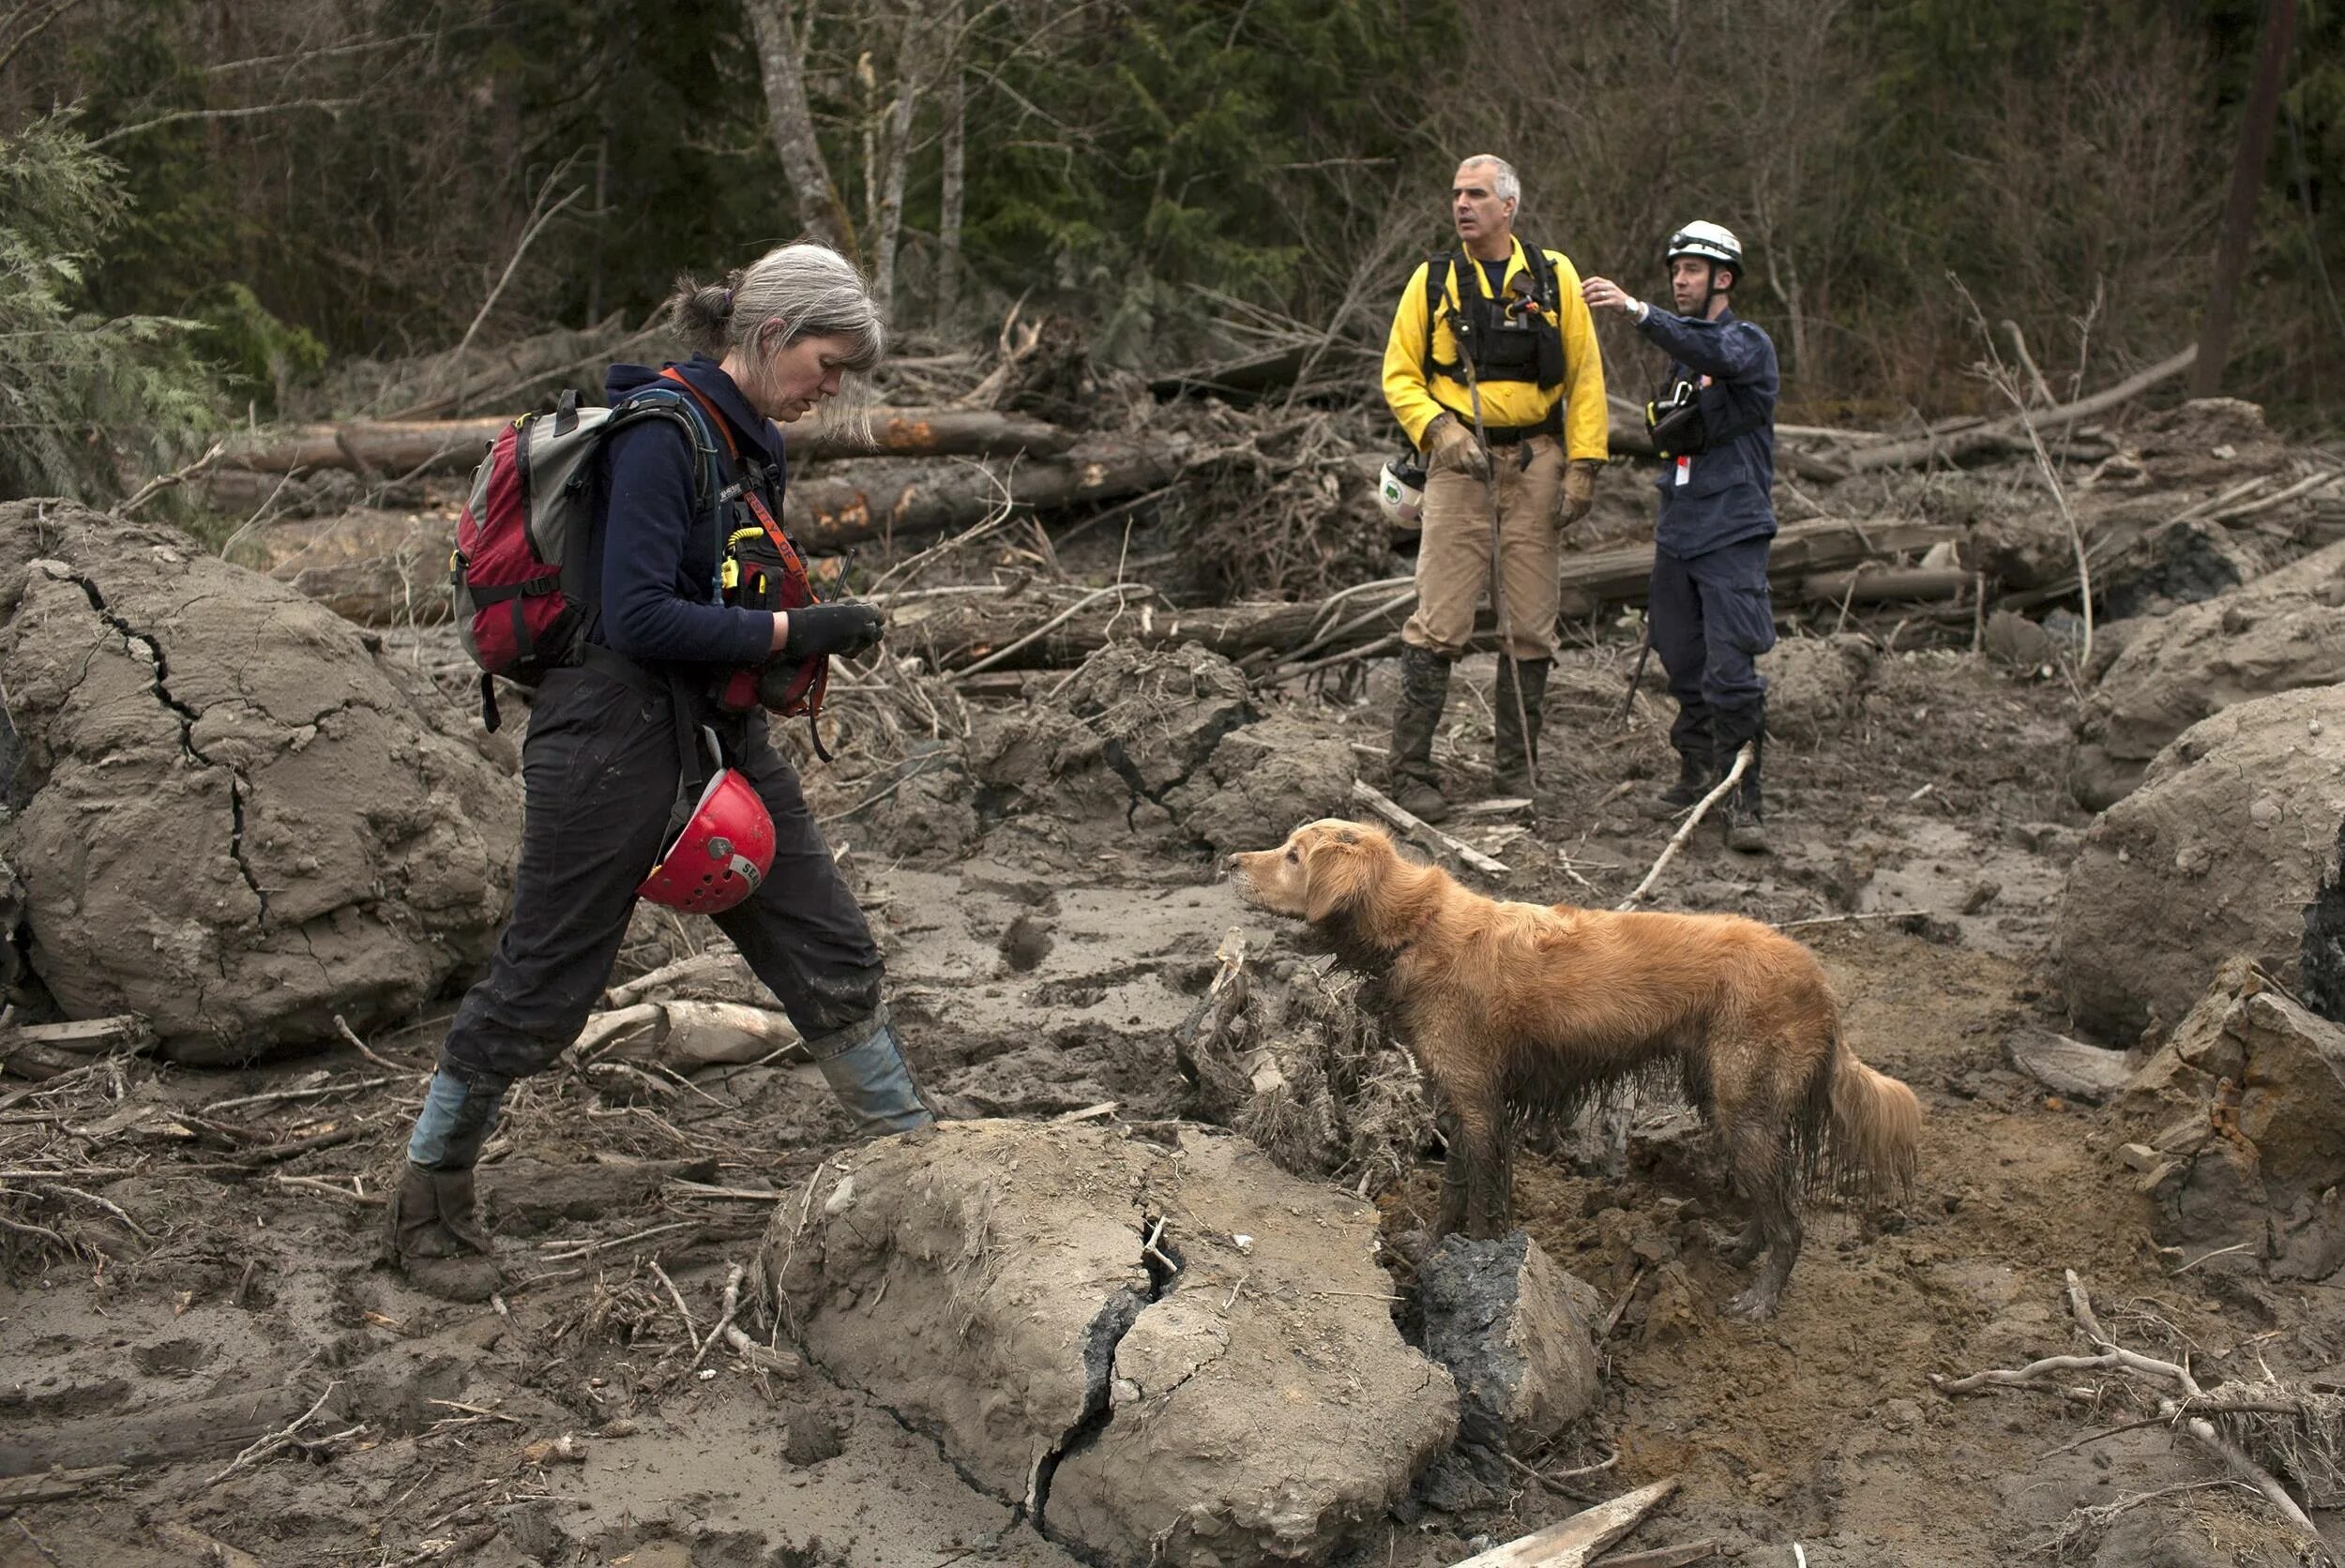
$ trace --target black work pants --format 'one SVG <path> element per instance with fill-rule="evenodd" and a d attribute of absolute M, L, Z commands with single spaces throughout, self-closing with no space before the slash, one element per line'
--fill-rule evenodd
<path fill-rule="evenodd" d="M 1766 568 L 1770 539 L 1763 535 L 1687 558 L 1657 549 L 1649 586 L 1648 631 L 1680 710 L 1672 731 L 1672 743 L 1680 752 L 1707 761 L 1714 745 L 1735 749 L 1763 727 L 1765 679 L 1755 667 L 1755 657 L 1772 647 L 1776 641 Z"/>
<path fill-rule="evenodd" d="M 652 683 L 629 684 L 598 669 L 556 670 L 540 685 L 522 753 L 525 808 L 513 910 L 485 977 L 467 991 L 443 1047 L 442 1063 L 455 1070 L 514 1078 L 542 1071 L 576 1038 L 607 983 L 643 880 L 662 846 L 681 769 L 670 692 Z M 729 760 L 745 774 L 773 818 L 777 843 L 771 870 L 753 897 L 714 917 L 812 1048 L 843 1031 L 868 1028 L 882 1003 L 882 961 L 862 912 L 850 893 L 807 807 L 795 770 L 769 742 L 764 715 L 719 717 Z"/>

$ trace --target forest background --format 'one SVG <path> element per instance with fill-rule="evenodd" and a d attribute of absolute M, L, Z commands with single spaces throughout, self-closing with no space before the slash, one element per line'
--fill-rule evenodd
<path fill-rule="evenodd" d="M 1522 233 L 1637 289 L 1661 292 L 1660 239 L 1694 216 L 1735 227 L 1752 257 L 1738 306 L 1777 336 L 1790 418 L 1883 424 L 1985 407 L 1979 318 L 2018 322 L 2056 384 L 2100 384 L 2171 354 L 2198 334 L 2264 8 L 2262 0 L 0 0 L 0 493 L 103 493 L 228 423 L 315 412 L 328 362 L 652 317 L 680 270 L 710 277 L 803 233 L 832 239 L 869 268 L 913 341 L 988 342 L 1013 302 L 1080 322 L 1098 360 L 1156 369 L 1211 360 L 1278 331 L 1333 332 L 1361 395 L 1407 268 L 1447 238 L 1446 181 L 1460 154 L 1495 150 L 1522 170 Z M 2266 402 L 2276 424 L 2333 430 L 2344 401 L 2345 19 L 2333 0 L 2303 0 L 2262 185 L 2224 391 Z M 1615 390 L 1640 396 L 1648 356 L 1609 339 Z"/>

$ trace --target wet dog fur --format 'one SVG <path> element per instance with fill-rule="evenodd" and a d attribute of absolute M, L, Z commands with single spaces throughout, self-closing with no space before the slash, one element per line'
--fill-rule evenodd
<path fill-rule="evenodd" d="M 1593 1093 L 1630 1077 L 1674 1069 L 1688 1101 L 1711 1124 L 1749 1218 L 1729 1256 L 1739 1265 L 1767 1261 L 1729 1310 L 1758 1319 L 1775 1310 L 1802 1244 L 1798 1200 L 1809 1183 L 1825 1176 L 1874 1197 L 1907 1186 L 1914 1166 L 1921 1109 L 1910 1087 L 1859 1063 L 1843 1037 L 1837 1003 L 1811 951 L 1772 927 L 1739 916 L 1611 912 L 1491 900 L 1462 886 L 1442 869 L 1405 860 L 1382 830 L 1331 818 L 1298 827 L 1280 847 L 1230 857 L 1240 894 L 1258 908 L 1309 922 L 1346 966 L 1375 976 L 1392 1023 L 1438 1093 L 1449 1151 L 1435 1235 L 1501 1236 L 1509 1229 L 1511 1142 L 1520 1121 L 1570 1114 Z"/>

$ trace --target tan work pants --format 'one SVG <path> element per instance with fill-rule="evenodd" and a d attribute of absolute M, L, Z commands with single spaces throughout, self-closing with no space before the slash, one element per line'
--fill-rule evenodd
<path fill-rule="evenodd" d="M 1550 434 L 1491 450 L 1500 529 L 1499 559 L 1504 596 L 1503 641 L 1513 656 L 1523 659 L 1551 659 L 1556 651 L 1560 559 L 1557 505 L 1566 461 L 1562 442 Z M 1472 637 L 1477 606 L 1490 586 L 1490 492 L 1482 480 L 1453 471 L 1431 474 L 1426 485 L 1416 573 L 1417 607 L 1401 630 L 1403 642 L 1453 658 L 1464 654 Z"/>

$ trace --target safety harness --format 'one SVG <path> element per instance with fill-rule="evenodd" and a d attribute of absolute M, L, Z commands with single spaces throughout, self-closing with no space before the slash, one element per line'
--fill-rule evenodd
<path fill-rule="evenodd" d="M 1421 361 L 1429 385 L 1435 376 L 1464 383 L 1470 358 L 1473 379 L 1482 383 L 1532 383 L 1545 389 L 1563 385 L 1566 375 L 1559 282 L 1543 249 L 1524 245 L 1525 268 L 1507 279 L 1503 301 L 1483 293 L 1479 264 L 1455 250 L 1434 253 L 1426 267 L 1426 327 Z M 1503 445 L 1531 434 L 1561 434 L 1564 405 L 1559 401 L 1542 421 L 1528 427 L 1491 427 L 1488 433 L 1493 443 Z M 1436 324 L 1446 321 L 1461 359 L 1445 363 L 1435 357 Z"/>

